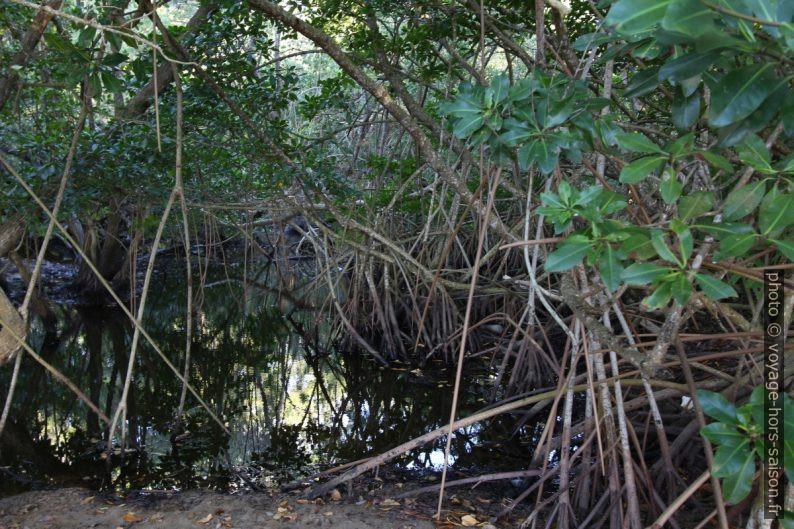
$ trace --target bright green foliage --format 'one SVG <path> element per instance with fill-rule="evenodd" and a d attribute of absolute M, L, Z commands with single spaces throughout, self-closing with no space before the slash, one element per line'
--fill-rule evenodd
<path fill-rule="evenodd" d="M 728 14 L 696 0 L 620 0 L 612 2 L 602 30 L 581 35 L 572 44 L 577 51 L 604 47 L 593 68 L 614 59 L 616 69 L 624 60 L 641 59 L 645 62 L 612 99 L 595 98 L 584 83 L 537 70 L 511 83 L 503 76 L 493 78 L 487 87 L 463 83 L 455 100 L 440 107 L 452 119 L 453 134 L 474 146 L 485 144 L 496 161 L 551 176 L 558 166 L 579 166 L 584 155 L 603 154 L 617 167 L 604 174 L 611 190 L 603 189 L 604 180 L 559 181 L 556 192 L 541 193 L 542 206 L 534 211 L 554 225 L 554 233 L 568 235 L 550 255 L 543 268 L 549 272 L 561 272 L 581 263 L 596 267 L 607 290 L 614 291 L 623 283 L 652 289 L 642 302 L 649 309 L 664 308 L 672 299 L 685 304 L 696 290 L 715 301 L 738 296 L 737 278 L 703 269 L 703 259 L 713 261 L 742 260 L 771 245 L 774 261 L 794 256 L 794 179 L 794 154 L 783 158 L 766 144 L 770 134 L 794 137 L 794 98 L 791 90 L 792 68 L 789 60 L 794 42 L 793 8 L 776 3 L 737 0 L 718 4 L 728 10 L 775 23 L 753 26 L 746 19 Z M 628 186 L 666 210 L 662 225 L 645 225 Z M 634 113 L 626 108 L 641 102 L 648 105 Z M 605 197 L 620 208 L 602 207 Z M 697 173 L 714 183 L 703 187 Z M 635 120 L 652 122 L 648 126 L 634 127 Z"/>
<path fill-rule="evenodd" d="M 702 435 L 717 446 L 712 469 L 713 476 L 723 479 L 723 495 L 726 502 L 734 504 L 740 502 L 750 493 L 756 468 L 756 458 L 766 458 L 764 443 L 765 435 L 764 423 L 765 389 L 761 384 L 754 389 L 748 403 L 738 408 L 728 401 L 722 395 L 706 390 L 699 390 L 697 396 L 704 413 L 717 421 L 704 426 L 701 431 Z M 794 440 L 789 435 L 783 441 L 786 474 L 791 479 L 794 475 Z M 785 411 L 784 422 L 794 427 L 794 400 L 783 392 L 783 404 Z"/>

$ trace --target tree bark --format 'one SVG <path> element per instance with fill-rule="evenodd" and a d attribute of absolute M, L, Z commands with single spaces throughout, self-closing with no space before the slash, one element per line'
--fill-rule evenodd
<path fill-rule="evenodd" d="M 123 119 L 131 119 L 139 116 L 146 112 L 153 102 L 155 91 L 155 85 L 154 78 L 140 89 L 138 93 L 130 99 L 124 108 L 119 111 L 118 116 Z M 185 42 L 196 33 L 200 27 L 217 7 L 215 4 L 210 4 L 201 7 L 196 11 L 187 24 L 187 30 L 179 40 L 183 43 Z M 173 82 L 174 78 L 170 62 L 166 61 L 157 67 L 156 84 L 157 93 L 161 93 L 165 88 Z"/>
<path fill-rule="evenodd" d="M 2 109 L 19 82 L 19 77 L 15 67 L 22 67 L 26 65 L 30 59 L 48 24 L 54 15 L 51 11 L 40 10 L 36 16 L 22 39 L 22 47 L 13 58 L 7 68 L 4 76 L 0 81 L 0 111 Z M 59 9 L 63 0 L 50 0 L 45 5 L 53 9 Z M 0 256 L 4 253 L 0 251 Z"/>

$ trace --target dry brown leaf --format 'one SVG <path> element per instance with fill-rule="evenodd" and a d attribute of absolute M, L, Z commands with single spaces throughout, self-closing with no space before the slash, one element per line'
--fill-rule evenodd
<path fill-rule="evenodd" d="M 197 521 L 197 523 L 204 525 L 208 524 L 214 517 L 215 516 L 211 513 L 205 517 Z"/>
<path fill-rule="evenodd" d="M 299 504 L 308 504 L 309 502 L 309 500 L 305 498 L 301 498 L 297 500 L 298 505 Z"/>
<path fill-rule="evenodd" d="M 123 516 L 123 520 L 127 523 L 131 523 L 130 524 L 139 522 L 143 520 L 143 519 L 139 517 L 133 512 L 128 512 Z"/>
<path fill-rule="evenodd" d="M 470 527 L 476 526 L 479 522 L 476 518 L 470 515 L 464 515 L 461 519 L 461 523 L 463 526 Z"/>
<path fill-rule="evenodd" d="M 342 499 L 342 495 L 340 491 L 334 487 L 329 494 L 332 501 L 339 501 Z"/>
<path fill-rule="evenodd" d="M 393 499 L 387 498 L 380 502 L 380 506 L 383 507 L 393 507 L 398 506 L 401 504 L 399 502 Z"/>
<path fill-rule="evenodd" d="M 86 504 L 92 503 L 95 499 L 95 496 L 89 496 L 82 500 L 81 504 L 85 505 Z"/>

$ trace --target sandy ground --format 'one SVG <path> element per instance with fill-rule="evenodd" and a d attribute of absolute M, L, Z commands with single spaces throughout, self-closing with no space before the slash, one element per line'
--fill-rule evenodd
<path fill-rule="evenodd" d="M 329 501 L 318 504 L 283 494 L 253 493 L 234 495 L 197 491 L 178 493 L 137 493 L 126 496 L 98 494 L 87 490 L 74 488 L 51 491 L 37 491 L 0 499 L 0 529 L 110 528 L 213 529 L 231 528 L 248 529 L 333 527 L 355 529 L 430 529 L 436 527 L 427 514 L 419 512 L 411 501 L 401 500 L 398 505 L 389 506 L 390 502 L 374 500 L 366 502 Z"/>

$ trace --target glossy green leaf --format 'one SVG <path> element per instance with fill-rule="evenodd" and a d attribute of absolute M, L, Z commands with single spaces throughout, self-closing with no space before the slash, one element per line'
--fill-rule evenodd
<path fill-rule="evenodd" d="M 567 242 L 561 244 L 558 249 L 548 255 L 544 268 L 547 272 L 558 272 L 567 270 L 579 264 L 584 258 L 587 253 L 592 247 L 592 242 L 588 241 L 583 241 Z"/>
<path fill-rule="evenodd" d="M 733 425 L 738 424 L 736 407 L 724 397 L 718 393 L 707 390 L 698 390 L 697 393 L 698 400 L 702 409 L 705 414 L 718 421 Z"/>
<path fill-rule="evenodd" d="M 679 33 L 691 38 L 697 37 L 708 31 L 714 27 L 714 12 L 705 5 L 697 0 L 675 0 L 668 8 L 661 23 L 662 28 L 668 31 Z"/>
<path fill-rule="evenodd" d="M 646 259 L 654 257 L 656 254 L 653 248 L 649 236 L 642 234 L 636 233 L 629 236 L 623 243 L 620 248 L 621 253 L 623 254 L 642 259 Z"/>
<path fill-rule="evenodd" d="M 700 151 L 699 154 L 712 166 L 722 170 L 729 174 L 733 173 L 733 167 L 729 160 L 723 156 L 709 151 Z"/>
<path fill-rule="evenodd" d="M 745 137 L 745 139 L 738 145 L 737 152 L 741 161 L 759 171 L 766 171 L 772 168 L 770 162 L 771 156 L 768 149 L 763 141 L 757 135 L 753 134 Z"/>
<path fill-rule="evenodd" d="M 749 116 L 766 98 L 772 91 L 775 85 L 774 68 L 774 63 L 765 63 L 749 65 L 733 71 L 722 78 L 713 91 L 708 116 L 709 123 L 716 127 L 724 127 Z"/>
<path fill-rule="evenodd" d="M 678 200 L 683 189 L 683 185 L 678 180 L 672 171 L 665 170 L 662 176 L 660 188 L 662 198 L 666 204 L 671 204 Z"/>
<path fill-rule="evenodd" d="M 671 228 L 677 236 L 677 247 L 679 255 L 680 255 L 683 263 L 687 262 L 692 255 L 694 243 L 691 231 L 687 225 L 678 219 L 673 219 L 670 224 Z"/>
<path fill-rule="evenodd" d="M 715 51 L 704 53 L 699 53 L 695 52 L 684 55 L 673 60 L 667 63 L 660 68 L 658 76 L 662 80 L 667 80 L 673 82 L 678 82 L 698 76 L 713 64 L 719 56 L 719 52 Z"/>
<path fill-rule="evenodd" d="M 787 193 L 778 195 L 768 203 L 762 203 L 758 218 L 759 228 L 763 235 L 768 235 L 772 233 L 779 232 L 794 222 L 794 193 Z"/>
<path fill-rule="evenodd" d="M 668 157 L 660 155 L 655 155 L 638 159 L 623 167 L 619 177 L 620 182 L 628 184 L 632 184 L 637 183 L 643 180 L 651 173 L 657 169 Z"/>
<path fill-rule="evenodd" d="M 648 263 L 635 263 L 622 270 L 621 279 L 627 284 L 633 286 L 644 286 L 649 284 L 669 273 L 671 269 Z"/>
<path fill-rule="evenodd" d="M 652 67 L 641 71 L 634 75 L 626 87 L 623 94 L 627 98 L 641 97 L 653 91 L 660 83 L 658 76 L 659 68 L 657 67 Z"/>
<path fill-rule="evenodd" d="M 745 233 L 726 236 L 721 240 L 719 252 L 715 255 L 715 259 L 719 261 L 727 258 L 743 256 L 754 246 L 757 236 L 755 233 Z"/>
<path fill-rule="evenodd" d="M 663 153 L 662 149 L 643 134 L 633 132 L 631 133 L 621 133 L 616 135 L 616 139 L 619 146 L 623 149 L 629 152 L 650 153 Z"/>
<path fill-rule="evenodd" d="M 605 21 L 607 25 L 614 26 L 617 31 L 623 34 L 636 34 L 652 28 L 661 22 L 664 16 L 668 6 L 672 3 L 672 0 L 620 0 L 613 5 L 608 14 Z"/>
<path fill-rule="evenodd" d="M 737 451 L 732 457 L 740 461 L 737 469 L 724 477 L 722 486 L 724 499 L 727 503 L 734 504 L 738 503 L 748 496 L 752 488 L 752 483 L 756 468 L 755 461 L 755 454 L 746 447 Z M 715 454 L 715 467 L 717 463 Z"/>
<path fill-rule="evenodd" d="M 695 278 L 701 290 L 712 300 L 716 300 L 738 296 L 738 294 L 732 286 L 718 279 L 704 273 L 695 273 Z"/>
<path fill-rule="evenodd" d="M 684 305 L 686 304 L 694 290 L 691 284 L 684 273 L 678 271 L 670 281 L 671 289 L 671 295 L 679 304 Z"/>
<path fill-rule="evenodd" d="M 701 106 L 701 98 L 699 93 L 695 93 L 687 97 L 678 89 L 673 98 L 671 109 L 671 115 L 674 126 L 680 130 L 688 130 L 697 120 L 700 114 Z"/>
<path fill-rule="evenodd" d="M 723 217 L 726 221 L 735 220 L 745 217 L 754 211 L 761 202 L 766 192 L 766 184 L 765 180 L 759 180 L 743 187 L 735 189 L 727 196 L 724 204 Z"/>
<path fill-rule="evenodd" d="M 608 243 L 603 252 L 599 261 L 598 267 L 601 278 L 604 284 L 610 292 L 616 291 L 621 282 L 621 275 L 624 269 L 622 264 L 617 257 L 616 251 Z"/>
<path fill-rule="evenodd" d="M 651 232 L 651 242 L 658 255 L 664 260 L 676 264 L 681 265 L 683 264 L 673 252 L 666 243 L 664 233 L 660 230 L 656 229 Z"/>
<path fill-rule="evenodd" d="M 653 293 L 642 300 L 642 304 L 646 310 L 653 310 L 660 309 L 668 305 L 672 297 L 672 293 L 671 284 L 668 282 L 664 282 L 656 288 Z"/>
<path fill-rule="evenodd" d="M 712 210 L 714 202 L 714 198 L 713 193 L 702 191 L 690 194 L 681 198 L 678 206 L 679 217 L 684 221 L 695 218 Z"/>
<path fill-rule="evenodd" d="M 466 139 L 479 129 L 483 125 L 484 119 L 482 114 L 473 114 L 459 118 L 455 123 L 453 127 L 453 132 L 455 136 L 461 139 Z"/>
<path fill-rule="evenodd" d="M 794 241 L 790 240 L 779 240 L 771 239 L 770 242 L 773 242 L 779 251 L 788 259 L 794 263 Z"/>
<path fill-rule="evenodd" d="M 558 150 L 555 144 L 543 138 L 539 138 L 524 145 L 519 151 L 518 156 L 519 166 L 525 170 L 534 165 L 537 164 L 543 174 L 547 175 L 553 171 L 558 161 Z"/>
<path fill-rule="evenodd" d="M 696 224 L 691 227 L 702 230 L 714 235 L 718 240 L 728 236 L 739 234 L 745 234 L 754 232 L 752 226 L 744 223 L 728 222 L 721 222 L 717 223 L 708 223 Z"/>
<path fill-rule="evenodd" d="M 701 434 L 710 441 L 718 445 L 723 445 L 728 444 L 735 445 L 739 444 L 746 438 L 746 434 L 737 430 L 735 426 L 721 422 L 714 422 L 704 426 L 701 430 Z"/>

